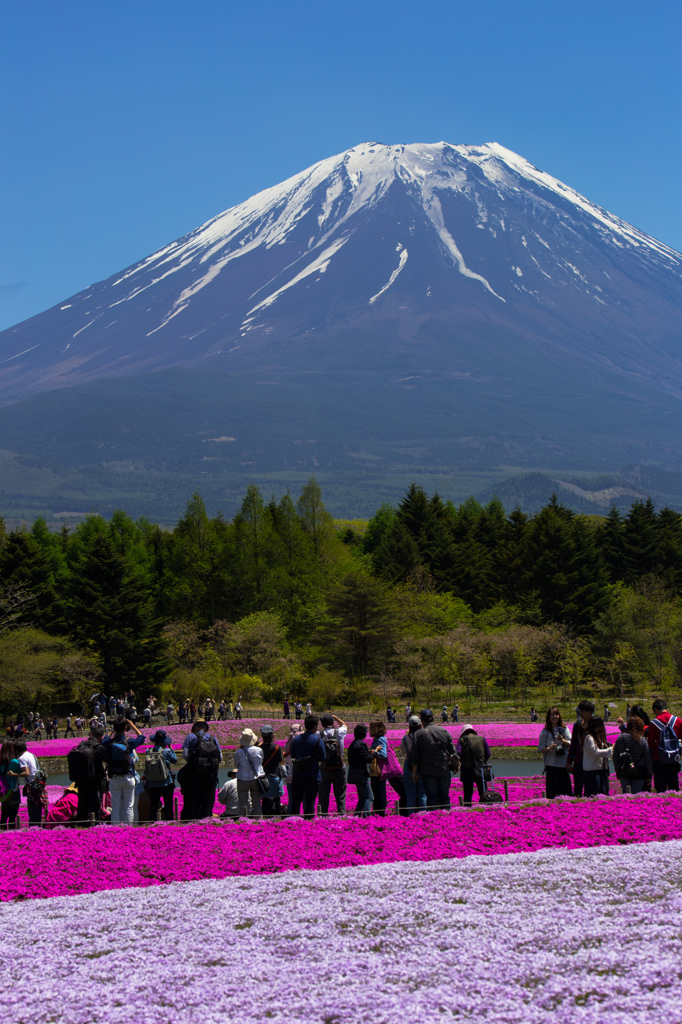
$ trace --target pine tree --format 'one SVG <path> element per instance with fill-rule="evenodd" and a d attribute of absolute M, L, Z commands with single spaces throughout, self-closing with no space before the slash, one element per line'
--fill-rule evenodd
<path fill-rule="evenodd" d="M 666 507 L 659 512 L 657 524 L 657 540 L 658 562 L 656 574 L 670 590 L 679 595 L 682 588 L 682 514 Z"/>
<path fill-rule="evenodd" d="M 656 572 L 659 565 L 658 540 L 658 523 L 654 504 L 650 498 L 646 502 L 638 501 L 633 504 L 626 519 L 623 540 L 624 576 L 625 582 L 631 585 L 642 577 Z"/>
<path fill-rule="evenodd" d="M 151 599 L 136 577 L 127 573 L 124 559 L 117 551 L 108 530 L 104 527 L 95 532 L 88 547 L 80 551 L 72 566 L 69 588 L 68 625 L 72 637 L 88 651 L 97 655 L 100 663 L 106 693 L 119 693 L 131 686 L 154 686 L 170 671 L 159 621 L 154 619 Z"/>
<path fill-rule="evenodd" d="M 624 541 L 625 527 L 621 516 L 616 506 L 612 505 L 609 512 L 598 533 L 598 545 L 601 551 L 608 574 L 612 583 L 624 578 L 625 574 Z"/>
<path fill-rule="evenodd" d="M 32 598 L 23 605 L 18 621 L 55 632 L 63 631 L 63 609 L 58 599 L 53 562 L 33 535 L 23 531 L 11 531 L 0 551 L 0 586 L 4 592 L 9 589 L 25 591 Z"/>
<path fill-rule="evenodd" d="M 329 592 L 327 603 L 327 614 L 315 638 L 336 653 L 341 665 L 353 674 L 366 675 L 379 669 L 392 650 L 397 636 L 398 614 L 394 599 L 386 585 L 360 568 L 345 575 Z"/>

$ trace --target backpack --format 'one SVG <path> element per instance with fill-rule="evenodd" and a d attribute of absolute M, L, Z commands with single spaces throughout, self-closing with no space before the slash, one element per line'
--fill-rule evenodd
<path fill-rule="evenodd" d="M 675 731 L 675 725 L 678 719 L 672 715 L 666 724 L 662 723 L 658 718 L 653 719 L 652 723 L 659 729 L 658 755 L 660 764 L 666 764 L 674 763 L 680 761 L 680 742 Z"/>
<path fill-rule="evenodd" d="M 475 772 L 480 772 L 482 768 L 486 764 L 484 743 L 482 737 L 478 735 L 472 735 L 467 733 L 461 741 L 462 763 L 466 768 L 473 768 Z M 469 757 L 464 757 L 466 752 Z"/>
<path fill-rule="evenodd" d="M 68 752 L 67 756 L 69 781 L 78 783 L 95 781 L 95 761 L 94 748 L 86 738 L 74 748 Z"/>
<path fill-rule="evenodd" d="M 620 753 L 616 773 L 617 775 L 627 779 L 633 780 L 646 778 L 646 767 L 641 761 L 641 751 L 638 759 L 633 758 L 633 748 L 626 745 L 626 749 Z"/>
<path fill-rule="evenodd" d="M 43 769 L 37 769 L 31 781 L 27 783 L 26 787 L 27 793 L 34 802 L 39 802 L 46 786 L 48 775 Z"/>
<path fill-rule="evenodd" d="M 108 755 L 107 759 L 110 774 L 117 776 L 124 776 L 128 774 L 131 764 L 131 759 L 128 745 L 125 739 L 114 736 L 108 748 Z"/>
<path fill-rule="evenodd" d="M 163 749 L 147 751 L 145 761 L 145 781 L 149 784 L 155 786 L 165 786 L 169 784 L 171 774 L 168 763 L 163 754 Z"/>
<path fill-rule="evenodd" d="M 443 754 L 446 762 L 446 767 L 450 772 L 455 773 L 459 771 L 461 766 L 460 758 L 448 733 L 446 736 L 446 741 L 441 740 L 433 730 L 434 728 L 438 729 L 435 723 L 431 723 L 425 730 L 431 737 Z"/>
<path fill-rule="evenodd" d="M 191 755 L 190 763 L 192 771 L 198 775 L 207 776 L 217 776 L 220 757 L 215 740 L 211 737 L 203 736 L 194 746 Z"/>
<path fill-rule="evenodd" d="M 324 768 L 334 770 L 344 767 L 343 756 L 343 746 L 338 732 L 335 728 L 333 736 L 323 736 L 325 753 Z"/>

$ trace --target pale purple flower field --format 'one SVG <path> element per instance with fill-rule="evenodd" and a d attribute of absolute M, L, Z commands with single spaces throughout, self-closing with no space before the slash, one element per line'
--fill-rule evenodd
<path fill-rule="evenodd" d="M 215 1024 L 234 1021 L 240 1024 L 395 1024 L 438 1021 L 495 1024 L 636 1024 L 679 1020 L 682 888 L 682 840 L 629 847 L 563 850 L 416 863 L 400 863 L 177 883 L 144 891 L 123 890 L 0 906 L 0 923 L 11 947 L 5 1016 L 18 1024 Z"/>

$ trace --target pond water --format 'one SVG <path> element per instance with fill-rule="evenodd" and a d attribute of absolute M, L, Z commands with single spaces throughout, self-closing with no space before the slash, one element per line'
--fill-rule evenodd
<path fill-rule="evenodd" d="M 526 777 L 540 775 L 542 771 L 542 761 L 507 760 L 495 759 L 492 762 L 495 777 Z M 49 773 L 48 783 L 51 785 L 67 787 L 70 781 L 67 773 Z M 227 769 L 221 767 L 218 778 L 219 786 L 222 786 L 227 779 Z"/>

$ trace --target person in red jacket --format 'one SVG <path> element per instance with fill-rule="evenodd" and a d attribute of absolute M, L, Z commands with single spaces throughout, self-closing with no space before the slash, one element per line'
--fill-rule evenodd
<path fill-rule="evenodd" d="M 651 721 L 646 731 L 646 737 L 652 754 L 654 786 L 657 794 L 671 790 L 679 790 L 680 754 L 680 743 L 682 739 L 682 720 L 670 714 L 665 701 L 657 698 L 652 705 L 655 717 Z M 670 733 L 671 729 L 677 739 L 676 746 Z"/>

